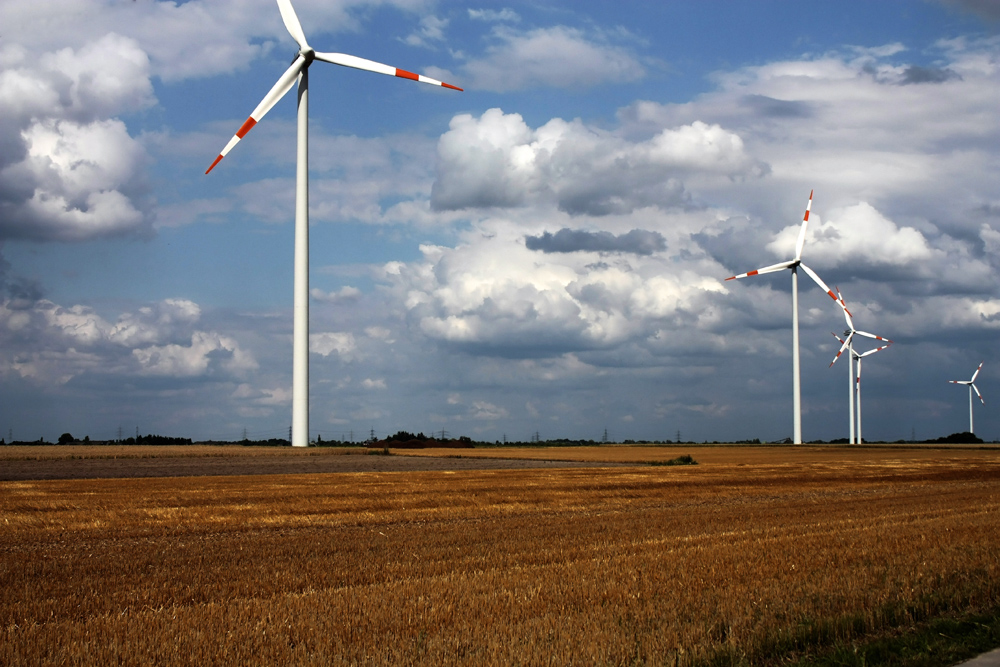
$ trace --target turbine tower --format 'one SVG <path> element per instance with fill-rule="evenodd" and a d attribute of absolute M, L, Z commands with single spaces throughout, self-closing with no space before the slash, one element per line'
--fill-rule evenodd
<path fill-rule="evenodd" d="M 969 387 L 969 410 L 970 424 L 969 433 L 974 434 L 973 423 L 973 402 L 972 393 L 975 389 L 976 394 L 980 399 L 983 404 L 985 404 L 983 398 L 974 382 L 982 367 L 984 362 L 981 362 L 979 366 L 974 373 L 972 377 L 969 381 L 949 381 L 950 383 L 968 385 Z"/>
<path fill-rule="evenodd" d="M 813 196 L 813 191 L 811 191 L 797 240 L 794 259 L 765 267 L 746 273 L 729 277 L 725 280 L 730 280 L 790 269 L 792 281 L 792 345 L 793 379 L 793 444 L 802 444 L 801 423 L 801 400 L 798 301 L 798 269 L 800 268 L 836 302 L 837 297 L 815 272 L 803 263 L 801 258 L 804 245 Z"/>
<path fill-rule="evenodd" d="M 833 334 L 842 344 L 842 349 L 847 346 L 850 351 L 851 359 L 856 360 L 857 364 L 856 369 L 856 376 L 850 377 L 852 384 L 853 394 L 851 398 L 851 408 L 850 413 L 852 421 L 851 427 L 852 445 L 854 442 L 853 438 L 854 432 L 854 407 L 855 401 L 857 408 L 857 444 L 863 444 L 862 433 L 861 406 L 861 380 L 862 358 L 888 348 L 893 342 L 879 337 L 879 339 L 887 341 L 888 345 L 878 347 L 860 354 L 854 351 L 853 347 L 850 347 L 846 341 L 835 334 Z"/>
<path fill-rule="evenodd" d="M 849 444 L 855 444 L 855 393 L 857 396 L 857 426 L 858 434 L 857 443 L 861 444 L 860 425 L 860 375 L 861 357 L 877 352 L 892 344 L 891 340 L 867 332 L 855 330 L 852 315 L 846 306 L 838 287 L 837 290 L 838 303 L 844 312 L 847 328 L 844 332 L 845 340 L 833 334 L 842 344 L 830 367 L 836 363 L 845 350 L 849 351 L 848 361 L 849 369 Z M 860 335 L 888 343 L 888 345 L 860 354 L 855 353 L 853 346 L 854 335 Z M 855 378 L 853 366 L 856 359 L 858 363 L 857 379 Z"/>
<path fill-rule="evenodd" d="M 305 35 L 290 0 L 277 0 L 278 8 L 286 28 L 299 47 L 298 55 L 204 173 L 208 174 L 290 89 L 297 81 L 298 85 L 296 185 L 293 313 L 293 355 L 292 446 L 306 447 L 309 442 L 309 256 L 308 145 L 308 67 L 316 60 L 411 80 L 461 91 L 459 87 L 376 62 L 345 54 L 316 52 L 307 42 Z"/>

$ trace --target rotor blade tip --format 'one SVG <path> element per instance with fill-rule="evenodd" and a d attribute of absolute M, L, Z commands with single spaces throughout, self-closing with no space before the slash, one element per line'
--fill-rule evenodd
<path fill-rule="evenodd" d="M 223 159 L 223 155 L 219 155 L 205 172 L 206 175 L 213 170 L 216 165 Z"/>
<path fill-rule="evenodd" d="M 443 82 L 442 83 L 443 87 L 462 92 L 464 92 L 464 89 L 460 87 L 450 84 Z"/>

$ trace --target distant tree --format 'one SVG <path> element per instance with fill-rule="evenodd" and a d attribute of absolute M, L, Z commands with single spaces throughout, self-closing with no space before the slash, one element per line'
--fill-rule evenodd
<path fill-rule="evenodd" d="M 63 445 L 71 443 L 75 441 L 75 438 L 69 433 L 65 433 L 60 436 L 58 440 L 58 444 Z"/>

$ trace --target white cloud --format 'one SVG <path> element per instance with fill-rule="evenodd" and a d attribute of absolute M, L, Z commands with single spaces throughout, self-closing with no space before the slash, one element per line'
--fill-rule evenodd
<path fill-rule="evenodd" d="M 806 251 L 809 263 L 819 266 L 834 266 L 844 263 L 880 266 L 910 265 L 930 260 L 933 252 L 926 238 L 917 230 L 911 227 L 899 227 L 866 202 L 862 202 L 833 213 L 828 221 L 824 222 L 817 216 L 810 223 L 807 236 Z M 773 254 L 783 258 L 793 253 L 801 225 L 797 224 L 784 228 L 766 248 Z"/>
<path fill-rule="evenodd" d="M 132 138 L 123 122 L 110 116 L 148 106 L 154 102 L 148 60 L 135 41 L 110 33 L 95 41 L 87 42 L 77 50 L 66 48 L 31 59 L 23 46 L 5 46 L 0 73 L 0 227 L 0 237 L 72 241 L 150 231 L 149 203 L 144 200 L 145 150 Z"/>
<path fill-rule="evenodd" d="M 472 406 L 470 415 L 472 419 L 492 421 L 505 418 L 509 416 L 509 412 L 505 408 L 499 407 L 487 401 L 475 401 Z"/>
<path fill-rule="evenodd" d="M 473 9 L 469 8 L 467 13 L 471 19 L 476 20 L 489 22 L 502 21 L 516 22 L 520 21 L 520 16 L 513 10 L 509 8 L 505 8 L 501 10 L 479 9 Z"/>
<path fill-rule="evenodd" d="M 629 141 L 616 134 L 588 126 L 579 121 L 551 120 L 536 130 L 530 129 L 519 114 L 505 114 L 499 109 L 490 109 L 477 119 L 468 114 L 453 117 L 449 131 L 439 140 L 437 174 L 431 201 L 438 210 L 473 208 L 510 207 L 553 203 L 561 210 L 576 214 L 603 215 L 628 212 L 647 206 L 671 207 L 687 203 L 684 178 L 721 178 L 725 181 L 759 177 L 767 173 L 767 167 L 747 154 L 740 136 L 701 121 L 662 130 L 647 141 Z"/>
<path fill-rule="evenodd" d="M 32 302 L 25 300 L 5 300 L 0 306 L 0 372 L 12 372 L 41 383 L 52 381 L 64 383 L 81 374 L 124 377 L 149 375 L 178 378 L 213 376 L 222 378 L 243 375 L 257 368 L 257 361 L 232 337 L 213 332 L 195 329 L 201 314 L 199 306 L 189 300 L 171 299 L 140 308 L 137 313 L 122 313 L 114 324 L 89 307 L 81 305 L 65 307 L 44 299 Z"/>
<path fill-rule="evenodd" d="M 436 44 L 444 40 L 444 31 L 450 21 L 431 15 L 427 15 L 420 19 L 418 30 L 407 36 L 403 41 L 408 45 L 422 47 L 432 47 Z"/>
<path fill-rule="evenodd" d="M 213 372 L 215 366 L 229 374 L 240 374 L 256 369 L 257 365 L 250 354 L 242 350 L 234 339 L 214 332 L 205 332 L 197 331 L 191 335 L 190 345 L 171 344 L 160 346 L 155 345 L 133 350 L 132 353 L 140 365 L 140 373 L 144 374 L 177 377 L 191 377 L 200 376 Z"/>
<path fill-rule="evenodd" d="M 645 76 L 645 70 L 636 57 L 624 48 L 608 43 L 606 36 L 599 34 L 587 34 L 580 30 L 563 26 L 518 31 L 502 24 L 493 30 L 494 44 L 487 49 L 485 58 L 466 62 L 462 69 L 470 80 L 469 87 L 475 89 L 503 92 L 543 86 L 547 87 L 577 89 L 605 83 L 619 83 L 637 80 Z"/>
<path fill-rule="evenodd" d="M 351 359 L 357 350 L 357 347 L 354 335 L 349 332 L 325 332 L 321 333 L 310 334 L 310 352 L 316 353 L 326 357 L 336 352 L 339 358 L 347 359 Z"/>
<path fill-rule="evenodd" d="M 425 248 L 425 263 L 409 266 L 391 278 L 405 297 L 411 319 L 428 338 L 506 356 L 557 356 L 569 350 L 598 349 L 644 339 L 667 321 L 696 317 L 706 295 L 723 291 L 720 281 L 688 270 L 666 272 L 662 258 L 641 256 L 617 259 L 613 264 L 594 264 L 598 253 L 546 254 L 530 251 L 508 231 L 505 235 L 475 238 L 453 249 Z"/>
<path fill-rule="evenodd" d="M 333 304 L 357 301 L 361 294 L 360 290 L 351 286 L 345 286 L 334 292 L 325 292 L 317 288 L 310 289 L 310 296 L 315 300 Z"/>

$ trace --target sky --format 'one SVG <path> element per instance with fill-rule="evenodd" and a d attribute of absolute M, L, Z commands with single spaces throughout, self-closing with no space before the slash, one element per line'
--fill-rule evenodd
<path fill-rule="evenodd" d="M 462 86 L 463 93 L 315 61 L 310 70 L 311 438 L 359 440 L 403 430 L 489 441 L 543 439 L 777 441 L 792 436 L 791 285 L 789 271 L 726 282 L 727 277 L 791 258 L 810 191 L 815 191 L 803 261 L 843 295 L 857 328 L 894 340 L 892 347 L 864 359 L 862 411 L 866 440 L 929 439 L 968 429 L 968 390 L 947 381 L 969 379 L 979 364 L 976 435 L 1000 440 L 1000 278 L 1000 4 L 994 0 L 679 2 L 355 0 L 292 0 L 310 43 L 315 49 L 364 57 Z M 273 0 L 5 0 L 0 6 L 0 433 L 6 441 L 147 434 L 221 440 L 287 437 L 291 416 L 292 271 L 295 161 L 295 95 L 289 93 L 208 176 L 203 172 L 297 54 Z M 847 437 L 849 374 L 843 358 L 830 368 L 846 323 L 839 307 L 803 275 L 800 284 L 803 438 L 812 441 Z"/>

